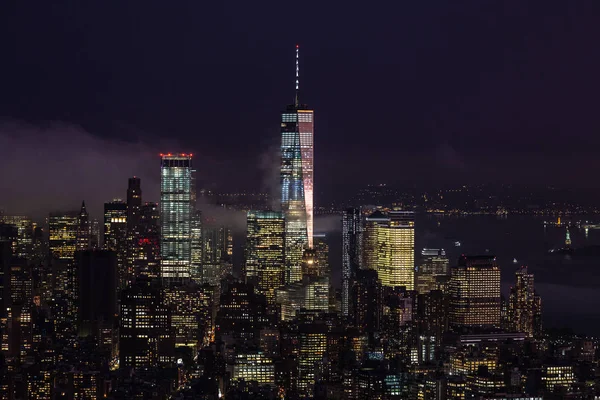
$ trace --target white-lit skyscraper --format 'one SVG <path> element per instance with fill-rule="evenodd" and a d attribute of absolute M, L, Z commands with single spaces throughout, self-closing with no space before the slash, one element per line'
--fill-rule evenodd
<path fill-rule="evenodd" d="M 282 114 L 281 125 L 282 138 L 281 147 L 281 194 L 282 207 L 286 220 L 285 234 L 286 270 L 286 283 L 298 282 L 302 279 L 301 261 L 304 248 L 312 248 L 313 234 L 313 158 L 314 146 L 313 142 L 314 122 L 313 116 L 314 112 L 305 105 L 300 104 L 298 98 L 299 81 L 298 46 L 296 46 L 296 94 L 294 104 L 288 106 Z"/>
<path fill-rule="evenodd" d="M 342 314 L 346 316 L 350 314 L 350 301 L 351 281 L 356 272 L 359 268 L 362 257 L 362 232 L 363 228 L 360 208 L 349 208 L 344 213 L 342 217 Z"/>
<path fill-rule="evenodd" d="M 178 283 L 190 278 L 192 237 L 191 233 L 193 212 L 195 208 L 195 172 L 192 167 L 192 154 L 161 154 L 161 191 L 160 212 L 161 234 L 161 278 L 168 283 Z"/>

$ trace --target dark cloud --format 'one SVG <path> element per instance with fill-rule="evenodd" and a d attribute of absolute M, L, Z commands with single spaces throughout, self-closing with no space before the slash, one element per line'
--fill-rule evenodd
<path fill-rule="evenodd" d="M 103 139 L 90 134 L 78 126 L 62 123 L 54 123 L 38 126 L 12 121 L 0 122 L 0 152 L 4 167 L 0 169 L 0 206 L 8 213 L 27 213 L 38 219 L 46 216 L 49 211 L 78 209 L 84 199 L 93 216 L 101 217 L 103 203 L 114 198 L 126 198 L 127 178 L 138 175 L 142 180 L 143 198 L 147 201 L 159 201 L 159 151 L 155 147 L 140 141 L 123 141 L 116 139 Z"/>

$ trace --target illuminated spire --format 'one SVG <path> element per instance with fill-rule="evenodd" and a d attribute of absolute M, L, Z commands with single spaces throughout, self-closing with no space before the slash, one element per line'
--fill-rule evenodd
<path fill-rule="evenodd" d="M 298 107 L 299 105 L 299 45 L 296 45 L 296 72 L 295 93 L 295 106 Z"/>
<path fill-rule="evenodd" d="M 568 227 L 567 226 L 565 242 L 566 247 L 570 247 L 571 243 L 570 232 Z"/>

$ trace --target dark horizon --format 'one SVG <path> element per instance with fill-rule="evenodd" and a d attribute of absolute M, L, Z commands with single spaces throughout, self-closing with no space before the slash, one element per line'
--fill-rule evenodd
<path fill-rule="evenodd" d="M 258 8 L 239 2 L 207 5 L 183 0 L 165 7 L 161 2 L 79 4 L 38 2 L 34 8 L 9 0 L 0 14 L 0 42 L 5 52 L 0 70 L 7 79 L 0 94 L 0 145 L 6 165 L 22 164 L 18 170 L 4 168 L 0 176 L 3 203 L 13 204 L 27 197 L 31 209 L 62 206 L 93 198 L 111 199 L 124 191 L 127 176 L 140 175 L 149 191 L 158 183 L 158 153 L 172 151 L 194 152 L 200 184 L 225 189 L 269 191 L 271 171 L 277 160 L 280 111 L 294 99 L 294 45 L 300 44 L 300 100 L 315 109 L 315 194 L 329 200 L 335 193 L 377 182 L 394 184 L 501 183 L 534 183 L 596 188 L 590 174 L 600 166 L 593 150 L 600 145 L 598 107 L 600 55 L 593 50 L 600 28 L 595 22 L 599 5 L 593 1 L 528 3 L 504 1 L 390 5 L 384 9 L 358 7 L 353 1 L 340 8 L 331 3 L 297 8 L 289 4 Z M 299 28 L 293 31 L 283 28 L 291 24 Z"/>

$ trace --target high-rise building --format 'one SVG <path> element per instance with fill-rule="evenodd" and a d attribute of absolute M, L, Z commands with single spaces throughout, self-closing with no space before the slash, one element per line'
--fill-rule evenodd
<path fill-rule="evenodd" d="M 172 325 L 170 308 L 166 305 L 160 288 L 153 285 L 147 281 L 139 280 L 130 287 L 121 292 L 119 342 L 119 363 L 121 368 L 157 367 L 163 365 L 172 365 L 175 361 L 175 332 Z"/>
<path fill-rule="evenodd" d="M 194 282 L 201 283 L 202 281 L 203 242 L 202 231 L 202 214 L 200 210 L 196 210 L 192 219 L 191 232 L 191 277 Z"/>
<path fill-rule="evenodd" d="M 17 243 L 16 256 L 30 259 L 32 252 L 33 231 L 35 225 L 29 217 L 21 215 L 0 215 L 0 223 L 16 226 L 17 230 Z"/>
<path fill-rule="evenodd" d="M 216 320 L 216 331 L 217 335 L 230 335 L 239 337 L 245 340 L 260 338 L 260 330 L 268 325 L 268 320 L 266 316 L 266 311 L 267 305 L 265 297 L 256 293 L 252 284 L 248 284 L 237 281 L 227 282 L 227 286 L 223 290 L 219 301 L 220 305 Z"/>
<path fill-rule="evenodd" d="M 107 250 L 87 250 L 76 253 L 79 284 L 79 311 L 78 316 L 80 332 L 84 335 L 95 335 L 102 328 L 112 329 L 116 318 L 117 310 L 117 262 L 115 253 Z"/>
<path fill-rule="evenodd" d="M 449 262 L 444 249 L 423 249 L 421 253 L 422 258 L 416 272 L 416 285 L 415 289 L 420 293 L 426 293 L 433 290 L 437 290 L 440 286 L 440 281 L 447 279 L 448 274 Z"/>
<path fill-rule="evenodd" d="M 315 274 L 318 276 L 329 277 L 331 272 L 329 262 L 329 246 L 327 240 L 327 236 L 324 234 L 315 234 L 313 237 L 313 241 L 314 259 L 317 269 Z"/>
<path fill-rule="evenodd" d="M 7 308 L 10 304 L 9 300 L 10 296 L 10 282 L 9 284 L 10 277 L 9 273 L 10 269 L 10 263 L 12 256 L 12 243 L 9 241 L 5 241 L 0 238 L 0 308 L 0 318 L 5 316 Z"/>
<path fill-rule="evenodd" d="M 135 277 L 145 276 L 151 279 L 155 279 L 159 277 L 160 271 L 160 239 L 159 208 L 157 203 L 147 202 L 140 207 L 140 215 L 138 227 L 139 233 L 137 246 L 135 247 L 134 262 L 134 271 Z"/>
<path fill-rule="evenodd" d="M 180 283 L 190 278 L 191 270 L 191 233 L 193 214 L 195 210 L 195 172 L 192 166 L 192 154 L 162 154 L 161 159 L 161 192 L 160 211 L 161 233 L 161 278 L 167 283 Z"/>
<path fill-rule="evenodd" d="M 281 125 L 282 138 L 281 147 L 281 202 L 286 221 L 285 233 L 286 283 L 298 282 L 302 279 L 301 263 L 303 251 L 306 247 L 312 248 L 313 242 L 313 192 L 314 122 L 313 117 L 314 111 L 299 103 L 299 66 L 298 62 L 299 50 L 296 46 L 296 94 L 294 104 L 288 106 L 282 114 Z"/>
<path fill-rule="evenodd" d="M 51 256 L 54 258 L 62 260 L 73 260 L 74 254 L 76 250 L 77 242 L 77 234 L 79 226 L 79 212 L 69 212 L 67 213 L 50 213 L 49 220 L 49 248 Z"/>
<path fill-rule="evenodd" d="M 222 279 L 232 272 L 232 233 L 229 227 L 219 223 L 215 218 L 203 218 L 202 225 L 202 264 L 201 268 L 202 282 L 215 286 L 219 286 Z"/>
<path fill-rule="evenodd" d="M 18 253 L 18 229 L 15 225 L 9 224 L 0 223 L 0 242 L 3 242 L 7 243 L 10 249 L 10 254 L 16 256 Z"/>
<path fill-rule="evenodd" d="M 239 352 L 228 366 L 228 371 L 230 372 L 231 380 L 234 382 L 240 381 L 251 382 L 257 382 L 258 385 L 270 385 L 274 386 L 275 382 L 275 367 L 272 358 L 267 356 L 261 352 L 257 351 L 251 352 Z"/>
<path fill-rule="evenodd" d="M 175 346 L 180 347 L 184 346 L 191 347 L 199 346 L 212 326 L 212 318 L 211 313 L 212 309 L 212 298 L 210 293 L 206 292 L 204 287 L 192 282 L 190 282 L 184 285 L 174 286 L 168 286 L 163 289 L 165 302 L 171 309 L 171 315 L 172 325 L 175 332 Z"/>
<path fill-rule="evenodd" d="M 360 208 L 349 208 L 344 213 L 342 217 L 342 315 L 346 316 L 350 315 L 350 299 L 351 283 L 354 276 L 360 267 L 362 255 L 362 217 Z"/>
<path fill-rule="evenodd" d="M 350 290 L 350 295 L 351 309 L 353 313 L 353 324 L 364 332 L 375 332 L 380 329 L 383 312 L 383 290 L 381 282 L 376 271 L 372 270 L 356 270 Z"/>
<path fill-rule="evenodd" d="M 142 198 L 141 181 L 139 177 L 133 177 L 128 179 L 127 200 L 127 253 L 126 258 L 127 268 L 134 277 L 135 275 L 135 267 L 134 267 L 136 255 L 139 254 L 139 226 L 141 215 Z"/>
<path fill-rule="evenodd" d="M 78 221 L 76 250 L 79 251 L 88 250 L 91 246 L 91 227 L 89 218 L 89 214 L 86 208 L 85 203 L 83 200 L 81 207 L 78 217 Z"/>
<path fill-rule="evenodd" d="M 255 284 L 258 293 L 265 295 L 269 302 L 273 304 L 275 297 L 275 290 L 284 284 L 284 250 L 285 240 L 284 236 L 285 224 L 283 213 L 271 211 L 248 211 L 247 216 L 246 254 L 244 268 L 244 274 L 246 281 Z"/>
<path fill-rule="evenodd" d="M 293 320 L 301 309 L 311 313 L 316 314 L 328 312 L 329 308 L 329 278 L 313 275 L 304 275 L 302 281 L 287 285 L 276 290 L 276 302 L 281 306 L 280 319 L 286 321 Z"/>
<path fill-rule="evenodd" d="M 383 285 L 393 287 L 402 286 L 409 290 L 414 290 L 414 236 L 414 212 L 408 211 L 391 211 L 386 214 L 377 211 L 366 218 L 366 225 L 364 235 L 364 263 L 363 267 L 376 270 Z"/>
<path fill-rule="evenodd" d="M 134 177 L 128 179 L 127 200 L 127 219 L 128 231 L 134 232 L 139 222 L 142 203 L 142 198 L 141 181 L 139 177 Z"/>
<path fill-rule="evenodd" d="M 325 368 L 325 361 L 327 346 L 327 328 L 326 324 L 318 323 L 312 323 L 310 324 L 304 324 L 299 327 L 298 336 L 298 391 L 301 397 L 313 397 L 315 385 L 323 376 Z"/>
<path fill-rule="evenodd" d="M 451 268 L 451 278 L 449 284 L 450 306 L 450 324 L 456 328 L 469 328 L 476 327 L 491 328 L 500 326 L 501 297 L 500 276 L 500 268 L 497 263 L 495 256 L 463 256 L 459 258 L 458 266 Z"/>
<path fill-rule="evenodd" d="M 515 286 L 511 288 L 508 306 L 508 317 L 511 328 L 518 332 L 524 332 L 531 337 L 538 336 L 542 333 L 541 318 L 541 297 L 536 293 L 534 283 L 534 275 L 529 273 L 527 267 L 525 266 L 518 269 L 515 274 L 516 278 Z"/>
<path fill-rule="evenodd" d="M 118 288 L 121 290 L 128 286 L 133 277 L 132 271 L 128 270 L 127 257 L 127 204 L 118 198 L 112 201 L 104 204 L 104 249 L 114 251 L 116 255 L 117 261 Z"/>

